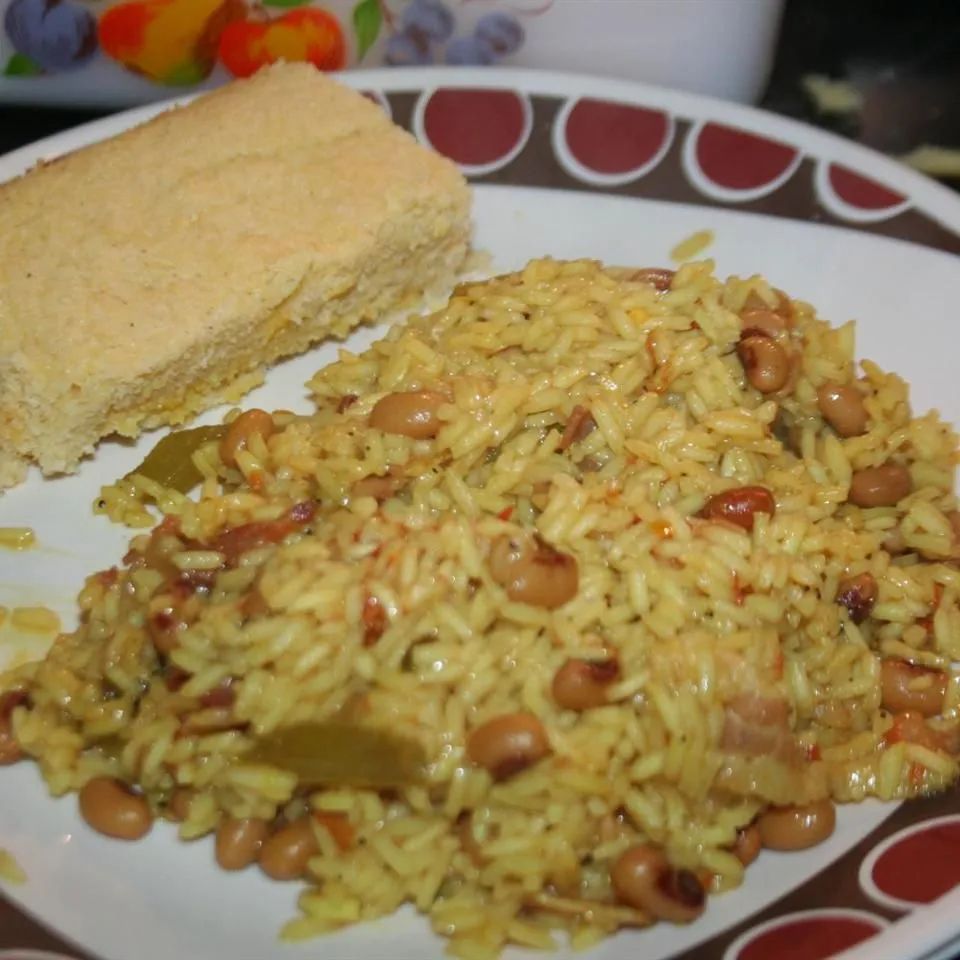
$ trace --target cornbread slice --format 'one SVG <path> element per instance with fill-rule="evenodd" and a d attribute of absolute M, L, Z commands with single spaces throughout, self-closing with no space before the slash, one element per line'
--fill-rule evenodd
<path fill-rule="evenodd" d="M 457 168 L 393 125 L 377 105 L 305 65 L 278 65 L 116 137 L 36 169 L 0 189 L 0 488 L 20 482 L 32 461 L 46 474 L 69 472 L 108 434 L 132 437 L 148 426 L 179 423 L 217 400 L 235 397 L 260 381 L 264 366 L 327 337 L 341 337 L 358 324 L 413 303 L 423 292 L 449 285 L 467 254 L 470 194 Z"/>

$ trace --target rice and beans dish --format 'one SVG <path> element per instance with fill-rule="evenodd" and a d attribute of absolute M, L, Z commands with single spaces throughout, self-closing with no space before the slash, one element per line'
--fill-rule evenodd
<path fill-rule="evenodd" d="M 549 948 L 560 930 L 582 948 L 624 927 L 695 921 L 711 896 L 736 886 L 760 849 L 795 850 L 819 843 L 834 830 L 834 803 L 927 795 L 955 782 L 960 745 L 960 520 L 953 488 L 956 436 L 935 414 L 912 416 L 905 382 L 866 361 L 855 365 L 853 324 L 834 328 L 761 278 L 717 280 L 706 262 L 671 271 L 540 260 L 511 275 L 459 285 L 443 311 L 399 325 L 361 354 L 344 353 L 309 382 L 315 413 L 247 410 L 223 424 L 170 435 L 133 474 L 104 489 L 98 510 L 142 530 L 121 562 L 88 578 L 80 597 L 80 628 L 60 636 L 45 659 L 10 671 L 0 684 L 0 762 L 35 759 L 54 795 L 77 791 L 82 818 L 100 833 L 133 841 L 160 819 L 176 822 L 183 840 L 211 835 L 212 854 L 225 871 L 256 865 L 272 878 L 307 881 L 282 936 L 299 940 L 415 904 L 458 957 L 495 957 L 507 943 Z"/>

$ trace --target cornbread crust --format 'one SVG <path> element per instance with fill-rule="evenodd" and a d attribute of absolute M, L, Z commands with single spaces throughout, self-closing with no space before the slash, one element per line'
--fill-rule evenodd
<path fill-rule="evenodd" d="M 453 164 L 427 150 L 390 122 L 380 107 L 305 65 L 277 65 L 118 136 L 41 167 L 0 188 L 0 488 L 22 481 L 30 461 L 47 474 L 69 472 L 108 434 L 134 436 L 147 426 L 181 422 L 207 405 L 255 385 L 264 365 L 414 302 L 423 292 L 450 285 L 468 250 L 469 189 Z"/>

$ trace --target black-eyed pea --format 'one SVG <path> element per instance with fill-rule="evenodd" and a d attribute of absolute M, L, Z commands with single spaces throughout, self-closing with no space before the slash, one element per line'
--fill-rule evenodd
<path fill-rule="evenodd" d="M 787 384 L 791 371 L 790 359 L 785 349 L 778 343 L 767 336 L 749 335 L 740 340 L 737 346 L 737 351 L 748 383 L 762 394 L 773 393 L 780 390 Z"/>
<path fill-rule="evenodd" d="M 471 762 L 487 770 L 495 780 L 507 779 L 539 761 L 550 752 L 550 745 L 543 725 L 537 717 L 529 713 L 517 712 L 500 715 L 473 729 L 468 736 L 466 744 L 467 755 Z"/>
<path fill-rule="evenodd" d="M 868 417 L 862 396 L 855 386 L 841 384 L 834 382 L 826 382 L 817 391 L 818 408 L 824 419 L 840 437 L 847 438 L 863 434 L 867 430 Z"/>
<path fill-rule="evenodd" d="M 221 821 L 217 829 L 215 841 L 215 856 L 217 864 L 224 870 L 232 871 L 241 870 L 258 860 L 262 846 L 268 835 L 268 825 L 266 821 L 256 818 L 236 818 L 228 817 Z"/>
<path fill-rule="evenodd" d="M 795 851 L 809 848 L 824 841 L 834 832 L 836 821 L 835 807 L 828 798 L 808 805 L 771 807 L 762 813 L 756 822 L 763 847 L 779 851 Z"/>
<path fill-rule="evenodd" d="M 756 860 L 762 848 L 762 841 L 760 831 L 755 822 L 745 827 L 738 829 L 732 851 L 737 858 L 744 866 L 748 866 Z"/>
<path fill-rule="evenodd" d="M 98 832 L 112 838 L 130 841 L 140 839 L 148 833 L 152 826 L 153 818 L 146 799 L 123 782 L 113 777 L 96 777 L 87 782 L 80 790 L 78 799 L 81 814 L 86 823 Z"/>
<path fill-rule="evenodd" d="M 406 436 L 413 439 L 428 439 L 436 436 L 442 426 L 437 413 L 441 407 L 448 399 L 439 392 L 427 390 L 393 392 L 385 395 L 374 405 L 369 417 L 370 426 L 386 433 Z"/>
<path fill-rule="evenodd" d="M 705 503 L 699 515 L 708 520 L 723 520 L 736 525 L 749 532 L 754 528 L 756 513 L 765 513 L 772 517 L 775 513 L 776 503 L 771 491 L 759 485 L 751 485 L 729 489 L 712 496 Z"/>
<path fill-rule="evenodd" d="M 846 609 L 850 618 L 854 623 L 859 624 L 867 618 L 872 610 L 878 596 L 878 585 L 873 575 L 868 572 L 864 572 L 853 576 L 843 578 L 838 584 L 836 601 Z"/>
<path fill-rule="evenodd" d="M 905 466 L 895 463 L 887 463 L 879 466 L 861 469 L 853 472 L 848 495 L 849 502 L 862 508 L 868 508 L 892 506 L 911 493 L 913 486 L 910 472 Z"/>
<path fill-rule="evenodd" d="M 924 717 L 938 716 L 942 713 L 947 685 L 947 676 L 944 672 L 913 665 L 899 658 L 883 659 L 880 666 L 881 688 L 881 706 L 892 713 L 917 713 Z"/>
<path fill-rule="evenodd" d="M 676 923 L 690 923 L 703 913 L 706 898 L 703 884 L 691 870 L 673 868 L 663 853 L 657 848 L 642 844 L 629 848 L 623 852 L 612 865 L 610 875 L 614 892 L 620 901 L 645 912 L 655 919 Z"/>
<path fill-rule="evenodd" d="M 559 668 L 552 681 L 551 690 L 555 702 L 565 710 L 583 711 L 607 704 L 607 689 L 621 675 L 617 659 L 589 660 L 570 658 Z"/>
<path fill-rule="evenodd" d="M 310 816 L 303 816 L 283 826 L 265 839 L 259 849 L 258 862 L 261 869 L 272 879 L 285 881 L 299 879 L 304 875 L 309 861 L 319 850 Z"/>
<path fill-rule="evenodd" d="M 219 455 L 225 465 L 233 467 L 237 466 L 237 455 L 241 450 L 245 450 L 254 435 L 259 435 L 266 441 L 275 431 L 276 427 L 272 416 L 262 409 L 254 408 L 240 414 L 228 425 L 227 430 L 219 445 Z"/>
<path fill-rule="evenodd" d="M 579 585 L 578 561 L 571 555 L 557 550 L 537 536 L 501 536 L 492 544 L 488 561 L 491 578 L 504 588 L 510 600 L 550 609 L 560 607 L 576 595 Z"/>
<path fill-rule="evenodd" d="M 167 807 L 168 814 L 175 820 L 181 822 L 188 819 L 191 805 L 196 794 L 194 790 L 187 788 L 179 787 L 172 792 Z"/>

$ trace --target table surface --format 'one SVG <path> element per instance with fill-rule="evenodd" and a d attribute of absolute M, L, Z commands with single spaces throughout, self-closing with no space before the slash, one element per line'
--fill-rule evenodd
<path fill-rule="evenodd" d="M 960 149 L 960 3 L 953 1 L 915 0 L 911 3 L 879 4 L 872 0 L 788 0 L 770 83 L 759 105 L 769 110 L 815 124 L 898 158 L 925 144 Z M 105 115 L 103 111 L 0 106 L 0 154 Z M 0 948 L 15 946 L 66 953 L 81 960 L 89 960 L 86 955 L 15 911 L 0 898 Z M 845 82 L 859 94 L 862 106 L 855 112 L 831 113 L 819 108 L 803 79 L 813 73 Z M 945 184 L 960 190 L 960 179 L 942 178 Z"/>

